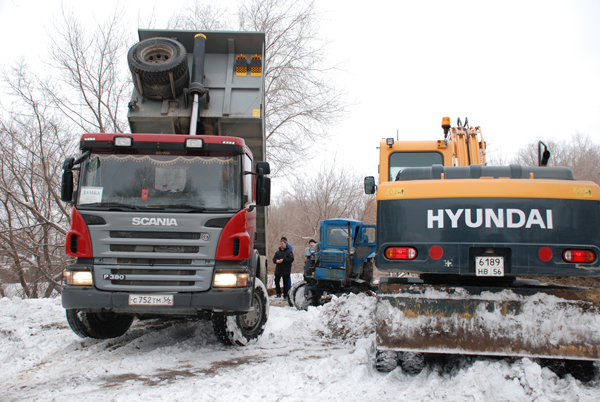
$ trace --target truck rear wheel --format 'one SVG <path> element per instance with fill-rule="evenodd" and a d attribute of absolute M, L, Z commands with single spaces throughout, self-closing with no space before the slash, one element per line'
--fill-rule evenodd
<path fill-rule="evenodd" d="M 150 38 L 133 45 L 128 52 L 128 62 L 135 88 L 144 96 L 151 99 L 167 99 L 181 94 L 184 88 L 189 85 L 189 69 L 186 49 L 180 42 L 167 38 Z M 171 85 L 171 74 L 173 82 L 173 89 Z"/>
<path fill-rule="evenodd" d="M 223 344 L 228 346 L 232 345 L 245 346 L 252 342 L 257 340 L 263 334 L 268 317 L 269 304 L 266 288 L 260 279 L 256 278 L 252 306 L 253 310 L 247 313 L 238 315 L 227 315 L 223 313 L 212 313 L 212 323 L 214 332 L 217 337 Z"/>
<path fill-rule="evenodd" d="M 74 309 L 67 309 L 66 314 L 67 320 L 70 327 L 74 333 L 83 338 L 106 339 L 118 337 L 126 333 L 133 321 L 134 317 L 126 315 L 114 313 L 98 313 L 84 312 Z"/>

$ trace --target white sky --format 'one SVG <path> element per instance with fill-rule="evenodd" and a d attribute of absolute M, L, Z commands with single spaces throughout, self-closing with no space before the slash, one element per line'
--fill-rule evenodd
<path fill-rule="evenodd" d="M 518 149 L 538 139 L 567 139 L 576 132 L 584 133 L 597 141 L 600 134 L 600 23 L 600 2 L 595 0 L 561 1 L 389 1 L 374 0 L 361 4 L 338 0 L 316 0 L 317 9 L 323 12 L 322 36 L 330 41 L 329 62 L 340 66 L 341 70 L 335 79 L 353 105 L 347 118 L 331 130 L 335 143 L 326 148 L 330 153 L 337 153 L 337 162 L 361 167 L 365 173 L 376 174 L 378 160 L 377 147 L 380 138 L 395 137 L 398 130 L 400 139 L 441 139 L 441 117 L 450 115 L 452 123 L 467 116 L 471 125 L 480 125 L 489 147 L 507 158 Z M 45 30 L 59 13 L 60 1 L 0 0 L 0 33 L 4 39 L 2 64 L 6 66 L 22 54 L 31 65 L 39 57 L 44 57 Z M 158 27 L 162 26 L 181 1 L 121 1 L 131 23 L 131 35 L 135 37 L 138 19 L 147 20 L 153 6 Z M 63 0 L 82 19 L 100 18 L 119 2 L 111 0 L 96 2 Z M 232 0 L 220 0 L 220 4 L 237 4 Z"/>

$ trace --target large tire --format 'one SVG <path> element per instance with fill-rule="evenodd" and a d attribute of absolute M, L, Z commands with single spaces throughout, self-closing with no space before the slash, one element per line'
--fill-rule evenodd
<path fill-rule="evenodd" d="M 375 366 L 378 371 L 383 372 L 389 372 L 397 368 L 398 364 L 398 353 L 394 351 L 390 351 L 386 350 L 384 351 L 376 350 L 376 359 Z"/>
<path fill-rule="evenodd" d="M 307 310 L 310 305 L 318 305 L 317 295 L 312 291 L 307 289 L 308 285 L 306 281 L 301 281 L 294 284 L 292 288 L 289 292 L 289 298 L 292 299 L 291 304 L 295 307 L 300 310 Z"/>
<path fill-rule="evenodd" d="M 268 318 L 269 306 L 268 296 L 266 288 L 260 279 L 256 278 L 252 306 L 254 310 L 244 314 L 236 315 L 227 315 L 223 313 L 212 313 L 212 323 L 214 332 L 218 339 L 226 346 L 236 345 L 241 346 L 245 346 L 254 341 L 258 340 L 265 330 L 266 324 Z"/>
<path fill-rule="evenodd" d="M 180 42 L 167 38 L 150 38 L 137 43 L 131 47 L 128 53 L 128 62 L 135 88 L 144 96 L 151 99 L 167 99 L 173 97 L 173 91 L 171 87 L 170 74 L 172 73 L 174 82 L 175 96 L 179 96 L 185 87 L 189 85 L 190 76 L 186 49 Z"/>
<path fill-rule="evenodd" d="M 399 360 L 403 371 L 409 374 L 416 374 L 420 373 L 423 369 L 425 365 L 425 353 L 403 352 L 399 354 Z"/>
<path fill-rule="evenodd" d="M 114 313 L 96 313 L 84 312 L 74 309 L 67 309 L 66 314 L 67 320 L 70 327 L 74 333 L 83 338 L 106 339 L 119 337 L 127 332 L 133 321 L 134 317 L 126 315 Z"/>
<path fill-rule="evenodd" d="M 370 285 L 372 285 L 373 280 L 374 268 L 374 264 L 373 260 L 368 260 L 370 261 L 366 261 L 363 265 L 363 269 L 361 273 L 360 278 L 366 282 Z"/>
<path fill-rule="evenodd" d="M 298 281 L 293 284 L 290 288 L 288 292 L 288 302 L 289 306 L 296 308 L 295 302 L 294 295 L 298 287 L 305 283 L 307 283 L 303 281 Z"/>

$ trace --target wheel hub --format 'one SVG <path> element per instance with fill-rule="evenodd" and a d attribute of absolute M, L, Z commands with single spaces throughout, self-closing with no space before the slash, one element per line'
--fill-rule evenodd
<path fill-rule="evenodd" d="M 165 63 L 167 61 L 173 56 L 173 50 L 168 46 L 159 44 L 155 44 L 144 49 L 141 54 L 142 58 L 146 63 L 155 64 Z"/>
<path fill-rule="evenodd" d="M 254 329 L 258 324 L 260 320 L 261 314 L 262 305 L 258 297 L 255 295 L 253 303 L 253 310 L 241 316 L 240 317 L 240 322 L 243 327 L 250 330 Z"/>

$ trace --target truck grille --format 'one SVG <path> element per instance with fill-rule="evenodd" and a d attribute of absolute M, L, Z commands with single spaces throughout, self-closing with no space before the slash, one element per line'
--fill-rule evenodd
<path fill-rule="evenodd" d="M 153 292 L 157 291 L 166 292 L 188 292 L 208 290 L 212 281 L 213 265 L 206 266 L 185 264 L 185 267 L 181 265 L 153 265 L 153 260 L 145 260 L 151 263 L 137 265 L 133 264 L 106 265 L 96 264 L 94 270 L 94 282 L 99 289 L 115 291 L 134 291 L 139 292 L 148 291 Z"/>
<path fill-rule="evenodd" d="M 112 238 L 117 238 L 121 239 L 125 238 L 142 239 L 173 239 L 192 240 L 196 240 L 200 239 L 201 233 L 174 232 L 157 232 L 123 231 L 110 231 L 108 235 Z"/>
<path fill-rule="evenodd" d="M 107 224 L 88 225 L 91 239 L 94 258 L 94 285 L 100 289 L 110 291 L 133 292 L 200 292 L 209 290 L 212 284 L 217 248 L 223 225 L 232 217 L 231 213 L 202 214 L 145 212 L 146 215 L 158 219 L 173 219 L 177 223 L 171 226 L 157 225 L 134 225 L 134 218 L 139 218 L 142 213 L 138 211 L 94 211 L 94 215 L 101 217 Z"/>
<path fill-rule="evenodd" d="M 110 244 L 110 251 L 117 252 L 131 252 L 154 253 L 199 253 L 199 246 L 177 246 L 155 245 L 126 245 Z"/>
<path fill-rule="evenodd" d="M 343 264 L 344 262 L 344 252 L 336 251 L 324 251 L 322 257 L 322 261 L 326 263 Z"/>
<path fill-rule="evenodd" d="M 133 258 L 117 258 L 117 264 L 124 265 L 148 265 L 152 266 L 159 265 L 188 265 L 192 264 L 192 259 L 155 259 Z"/>

